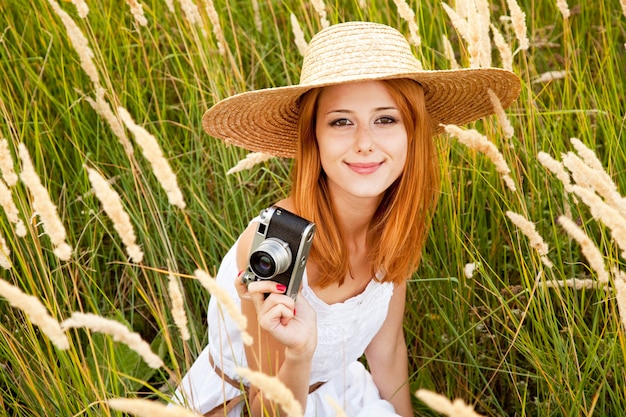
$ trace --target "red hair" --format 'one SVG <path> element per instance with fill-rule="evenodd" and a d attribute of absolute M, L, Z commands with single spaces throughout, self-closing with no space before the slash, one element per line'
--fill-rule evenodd
<path fill-rule="evenodd" d="M 372 276 L 378 271 L 384 271 L 383 281 L 400 283 L 409 278 L 419 266 L 422 249 L 427 237 L 431 215 L 436 205 L 439 188 L 439 172 L 437 157 L 422 87 L 417 82 L 406 79 L 382 80 L 398 106 L 406 129 L 408 142 L 406 163 L 402 174 L 386 191 L 375 213 L 370 225 L 369 242 Z M 293 182 L 291 194 L 297 213 L 318 225 L 310 256 L 319 266 L 321 275 L 318 285 L 324 287 L 334 282 L 342 284 L 350 269 L 347 249 L 334 215 L 332 201 L 328 191 L 326 175 L 322 169 L 315 133 L 317 104 L 321 89 L 315 89 L 303 94 L 299 104 L 299 138 L 297 154 L 293 170 Z"/>

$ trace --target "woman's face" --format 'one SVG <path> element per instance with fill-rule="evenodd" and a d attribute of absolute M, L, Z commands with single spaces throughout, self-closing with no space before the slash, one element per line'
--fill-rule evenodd
<path fill-rule="evenodd" d="M 348 83 L 324 88 L 318 99 L 316 133 L 322 167 L 327 175 L 329 190 L 334 197 L 380 198 L 384 192 L 401 174 L 405 165 L 407 153 L 407 133 L 397 105 L 382 82 L 370 81 L 358 83 Z"/>

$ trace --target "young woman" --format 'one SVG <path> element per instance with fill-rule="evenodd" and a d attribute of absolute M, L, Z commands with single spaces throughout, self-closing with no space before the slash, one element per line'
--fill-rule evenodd
<path fill-rule="evenodd" d="M 263 408 L 274 409 L 279 407 L 236 376 L 235 367 L 248 367 L 277 377 L 291 390 L 307 416 L 335 416 L 329 396 L 352 417 L 412 416 L 407 354 L 402 326 L 405 304 L 406 282 L 417 269 L 438 193 L 438 165 L 432 135 L 441 132 L 441 124 L 464 124 L 494 112 L 487 90 L 493 90 L 505 108 L 519 95 L 520 83 L 516 75 L 500 69 L 473 69 L 449 71 L 422 71 L 403 35 L 388 26 L 361 21 L 334 25 L 315 35 L 304 58 L 300 85 L 247 92 L 219 102 L 204 115 L 203 126 L 210 135 L 251 150 L 295 158 L 291 195 L 275 204 L 315 223 L 317 228 L 301 289 L 296 301 L 284 294 L 286 286 L 267 280 L 242 283 L 241 272 L 246 268 L 258 222 L 253 220 L 223 260 L 216 280 L 239 301 L 255 343 L 245 347 L 236 326 L 211 298 L 208 314 L 209 344 L 190 369 L 176 395 L 176 402 L 188 404 L 204 415 L 263 415 Z M 365 353 L 367 369 L 358 360 Z"/>

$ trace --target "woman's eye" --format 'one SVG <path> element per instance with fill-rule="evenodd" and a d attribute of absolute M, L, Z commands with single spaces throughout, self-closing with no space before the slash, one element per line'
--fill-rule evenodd
<path fill-rule="evenodd" d="M 374 122 L 377 124 L 384 124 L 382 125 L 392 124 L 396 122 L 397 120 L 393 117 L 388 116 L 384 116 L 379 118 Z"/>
<path fill-rule="evenodd" d="M 347 119 L 345 118 L 341 118 L 339 119 L 338 119 L 331 121 L 330 125 L 333 126 L 345 126 L 353 124 Z"/>

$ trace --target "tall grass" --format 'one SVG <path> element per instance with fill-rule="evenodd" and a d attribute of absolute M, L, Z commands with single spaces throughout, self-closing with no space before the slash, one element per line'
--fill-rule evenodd
<path fill-rule="evenodd" d="M 140 1 L 147 24 L 142 26 L 125 1 L 86 1 L 90 12 L 81 19 L 73 2 L 57 2 L 86 37 L 104 96 L 116 119 L 123 109 L 158 142 L 184 196 L 185 208 L 172 204 L 130 129 L 122 131 L 135 151 L 130 153 L 108 121 L 91 106 L 100 91 L 87 73 L 51 0 L 10 0 L 0 3 L 0 137 L 6 138 L 15 171 L 21 173 L 18 144 L 25 146 L 65 228 L 72 256 L 60 261 L 36 211 L 32 194 L 22 181 L 10 187 L 11 197 L 28 232 L 21 238 L 4 210 L 0 211 L 0 249 L 13 266 L 0 269 L 0 278 L 40 300 L 51 316 L 61 322 L 76 312 L 91 313 L 119 322 L 141 335 L 165 364 L 157 369 L 150 368 L 133 349 L 109 336 L 81 328 L 66 331 L 70 348 L 60 350 L 25 313 L 2 298 L 0 302 L 0 414 L 15 416 L 119 415 L 106 404 L 114 397 L 165 400 L 205 344 L 208 293 L 192 273 L 200 268 L 213 275 L 222 257 L 250 218 L 288 192 L 290 160 L 273 159 L 230 176 L 225 173 L 247 154 L 204 135 L 200 123 L 203 111 L 217 100 L 241 91 L 298 82 L 300 57 L 291 28 L 290 14 L 295 15 L 307 40 L 323 26 L 319 12 L 308 1 Z M 608 271 L 625 270 L 623 253 L 606 224 L 537 160 L 541 151 L 561 162 L 563 153 L 574 151 L 570 138 L 576 137 L 593 150 L 623 195 L 626 188 L 626 99 L 623 71 L 626 66 L 626 19 L 618 0 L 569 3 L 570 16 L 566 20 L 557 2 L 526 0 L 517 2 L 525 13 L 530 49 L 521 50 L 509 18 L 509 1 L 490 1 L 491 20 L 515 51 L 511 67 L 523 79 L 522 95 L 507 112 L 515 134 L 508 140 L 495 117 L 472 125 L 496 144 L 511 170 L 518 191 L 508 189 L 488 158 L 445 136 L 437 138 L 442 160 L 442 196 L 420 269 L 410 284 L 405 326 L 409 348 L 412 388 L 433 390 L 450 398 L 460 398 L 484 415 L 616 416 L 626 408 L 626 337 L 617 299 L 621 276 L 613 271 L 607 284 L 588 289 L 546 284 L 549 280 L 597 279 L 596 272 L 556 219 L 564 214 L 574 220 L 599 248 Z M 452 24 L 440 1 L 409 1 L 422 42 L 414 50 L 426 69 L 451 67 L 444 51 L 443 34 L 450 40 L 460 64 L 469 67 L 471 49 Z M 398 14 L 396 2 L 325 2 L 326 19 L 331 23 L 360 19 L 390 24 L 409 36 L 411 23 Z M 130 259 L 117 229 L 92 188 L 87 168 L 97 171 L 119 195 L 144 256 L 139 264 Z M 512 211 L 532 222 L 546 243 L 552 268 L 547 267 L 529 240 L 505 213 Z M 168 288 L 172 275 L 180 280 L 190 339 L 184 341 L 173 317 L 174 306 Z M 549 71 L 566 71 L 563 79 L 534 82 Z M 430 416 L 427 407 L 415 398 L 416 411 Z M 493 65 L 501 65 L 496 48 L 492 48 Z"/>

